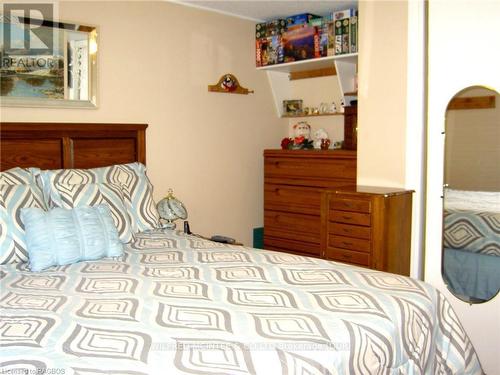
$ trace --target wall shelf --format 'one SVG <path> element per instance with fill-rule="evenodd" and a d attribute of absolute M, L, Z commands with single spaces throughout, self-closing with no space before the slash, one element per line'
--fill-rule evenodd
<path fill-rule="evenodd" d="M 338 113 L 331 113 L 319 114 L 315 114 L 305 115 L 307 114 L 299 115 L 282 115 L 281 118 L 296 118 L 313 117 L 332 116 L 343 116 L 344 114 L 345 113 L 340 113 L 336 112 Z"/>
<path fill-rule="evenodd" d="M 267 73 L 274 99 L 278 117 L 287 118 L 289 116 L 284 116 L 283 101 L 293 99 L 290 78 L 290 73 L 332 68 L 336 71 L 342 98 L 346 104 L 357 97 L 357 93 L 354 84 L 355 77 L 357 70 L 358 53 L 354 53 L 299 61 L 256 68 Z"/>
<path fill-rule="evenodd" d="M 319 58 L 303 60 L 260 67 L 257 68 L 257 70 L 271 71 L 276 72 L 289 73 L 298 71 L 309 70 L 314 70 L 326 68 L 331 67 L 335 61 L 343 61 L 347 62 L 356 63 L 357 61 L 357 52 L 352 54 L 347 54 L 330 56 Z"/>

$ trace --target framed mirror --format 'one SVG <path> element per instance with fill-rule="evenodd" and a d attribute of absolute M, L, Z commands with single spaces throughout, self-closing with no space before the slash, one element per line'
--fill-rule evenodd
<path fill-rule="evenodd" d="M 36 19 L 20 16 L 14 12 L 0 13 L 0 40 L 1 44 L 0 55 L 0 76 L 1 90 L 0 102 L 2 106 L 45 107 L 62 107 L 95 108 L 97 104 L 97 74 L 98 36 L 96 27 L 70 23 Z"/>
<path fill-rule="evenodd" d="M 486 302 L 498 294 L 500 287 L 500 96 L 498 92 L 479 86 L 471 86 L 457 93 L 448 104 L 446 115 L 445 136 L 445 153 L 443 203 L 443 253 L 442 276 L 450 291 L 459 298 L 470 303 Z"/>

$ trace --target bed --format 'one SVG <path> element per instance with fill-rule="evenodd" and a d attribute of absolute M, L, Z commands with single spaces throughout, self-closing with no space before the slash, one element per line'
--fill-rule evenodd
<path fill-rule="evenodd" d="M 500 193 L 493 192 L 466 191 L 450 189 L 445 189 L 443 244 L 444 250 L 443 273 L 445 281 L 454 293 L 472 301 L 486 301 L 494 297 L 500 289 Z"/>
<path fill-rule="evenodd" d="M 216 243 L 176 231 L 152 230 L 136 234 L 121 257 L 54 267 L 39 273 L 30 272 L 26 262 L 0 265 L 0 344 L 1 348 L 0 369 L 6 373 L 102 374 L 344 374 L 483 374 L 478 357 L 449 302 L 432 286 L 410 278 L 308 257 Z M 3 170 L 14 166 L 52 168 L 91 168 L 114 163 L 145 162 L 145 126 L 120 125 L 28 124 L 8 124 L 2 123 L 1 146 L 11 144 Z M 106 148 L 116 138 L 118 144 L 127 144 L 127 160 Z M 85 147 L 75 147 L 81 139 L 94 141 L 85 143 L 92 147 L 90 158 Z M 59 152 L 53 153 L 54 145 L 59 145 Z M 16 142 L 24 148 L 11 147 Z"/>

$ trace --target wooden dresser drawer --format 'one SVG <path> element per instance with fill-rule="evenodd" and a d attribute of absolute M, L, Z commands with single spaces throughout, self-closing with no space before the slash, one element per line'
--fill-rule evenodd
<path fill-rule="evenodd" d="M 349 211 L 367 213 L 371 213 L 371 202 L 368 200 L 359 200 L 346 198 L 336 197 L 332 197 L 330 207 L 337 210 Z"/>
<path fill-rule="evenodd" d="M 266 184 L 264 190 L 264 203 L 266 210 L 274 210 L 308 214 L 315 215 L 319 214 L 321 203 L 321 190 L 313 188 L 301 187 L 296 187 L 284 185 L 270 184 Z"/>
<path fill-rule="evenodd" d="M 329 233 L 332 233 L 338 235 L 356 238 L 367 239 L 371 239 L 371 231 L 370 227 L 354 225 L 345 224 L 337 223 L 331 223 L 330 221 L 328 228 Z"/>
<path fill-rule="evenodd" d="M 264 164 L 264 177 L 284 178 L 317 179 L 323 180 L 328 179 L 335 179 L 333 180 L 343 179 L 351 181 L 355 181 L 356 177 L 356 160 L 344 160 L 331 158 L 329 159 L 320 159 L 314 160 L 314 168 L 311 168 L 313 160 L 306 159 L 286 158 L 287 157 L 274 158 L 270 157 L 265 159 Z"/>
<path fill-rule="evenodd" d="M 328 240 L 328 246 L 359 251 L 371 253 L 371 248 L 370 241 L 365 239 L 360 239 L 330 234 Z"/>
<path fill-rule="evenodd" d="M 353 264 L 364 266 L 370 266 L 370 254 L 342 249 L 338 248 L 330 248 L 330 247 L 326 249 L 326 259 L 336 260 Z"/>
<path fill-rule="evenodd" d="M 344 211 L 330 210 L 329 214 L 330 220 L 338 223 L 355 224 L 355 225 L 370 226 L 371 224 L 371 216 L 370 214 L 350 212 Z"/>
<path fill-rule="evenodd" d="M 302 238 L 300 241 L 283 238 L 269 236 L 265 234 L 264 237 L 264 248 L 270 250 L 274 250 L 284 252 L 311 256 L 320 257 L 321 253 L 321 248 L 319 243 L 306 242 Z"/>
<path fill-rule="evenodd" d="M 264 214 L 264 218 L 265 236 L 285 238 L 300 241 L 310 242 L 320 244 L 320 217 L 318 216 L 298 214 L 266 210 Z"/>

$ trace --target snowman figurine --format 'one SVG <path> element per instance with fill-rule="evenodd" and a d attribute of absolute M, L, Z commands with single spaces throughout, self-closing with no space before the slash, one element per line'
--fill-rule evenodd
<path fill-rule="evenodd" d="M 315 149 L 321 149 L 322 140 L 329 139 L 328 134 L 325 130 L 325 129 L 322 128 L 317 130 L 314 133 L 314 140 L 313 144 Z"/>
<path fill-rule="evenodd" d="M 345 103 L 344 98 L 342 98 L 340 104 L 340 109 L 339 113 L 344 113 L 345 111 Z"/>
<path fill-rule="evenodd" d="M 328 111 L 330 114 L 334 114 L 337 113 L 337 108 L 335 102 L 332 102 Z"/>

